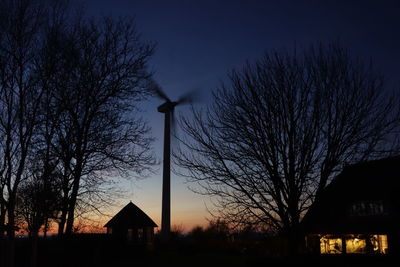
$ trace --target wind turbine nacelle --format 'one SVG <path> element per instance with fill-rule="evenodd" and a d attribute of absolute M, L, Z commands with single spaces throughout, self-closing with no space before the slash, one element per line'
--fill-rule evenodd
<path fill-rule="evenodd" d="M 158 112 L 163 113 L 169 113 L 173 111 L 174 107 L 179 103 L 176 102 L 168 101 L 162 104 L 157 108 Z"/>

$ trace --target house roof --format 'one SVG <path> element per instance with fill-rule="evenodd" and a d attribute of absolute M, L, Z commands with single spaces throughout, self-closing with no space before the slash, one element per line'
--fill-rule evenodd
<path fill-rule="evenodd" d="M 400 216 L 399 211 L 400 204 L 397 195 L 396 190 L 400 172 L 400 157 L 391 157 L 384 159 L 369 161 L 347 166 L 343 170 L 324 190 L 320 196 L 313 204 L 304 218 L 302 222 L 305 231 L 309 233 L 355 233 L 388 232 L 395 231 Z M 367 214 L 361 215 L 352 214 L 351 208 L 358 203 L 382 203 L 384 210 L 382 214 L 376 215 Z"/>
<path fill-rule="evenodd" d="M 154 221 L 139 208 L 130 201 L 126 206 L 119 211 L 113 218 L 104 225 L 104 227 L 111 227 L 130 228 L 153 227 L 157 227 Z"/>

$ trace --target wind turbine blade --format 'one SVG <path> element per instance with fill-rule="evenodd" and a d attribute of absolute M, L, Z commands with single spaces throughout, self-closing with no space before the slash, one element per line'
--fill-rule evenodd
<path fill-rule="evenodd" d="M 151 92 L 152 92 L 158 97 L 169 102 L 171 102 L 171 101 L 165 93 L 158 84 L 154 81 L 152 81 L 150 87 Z"/>
<path fill-rule="evenodd" d="M 199 100 L 199 91 L 197 90 L 193 90 L 189 92 L 184 94 L 176 101 L 178 106 L 179 105 L 184 104 L 191 103 L 195 102 Z"/>

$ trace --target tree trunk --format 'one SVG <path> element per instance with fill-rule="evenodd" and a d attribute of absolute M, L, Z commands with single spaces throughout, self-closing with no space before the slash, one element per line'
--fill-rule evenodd
<path fill-rule="evenodd" d="M 4 204 L 3 201 L 0 205 L 0 238 L 1 240 L 4 236 L 5 229 L 5 225 L 6 209 Z"/>
<path fill-rule="evenodd" d="M 9 267 L 14 267 L 15 253 L 15 231 L 14 226 L 15 222 L 14 205 L 14 201 L 13 201 L 10 196 L 8 211 L 8 222 L 7 235 L 8 239 L 7 243 L 6 266 Z"/>
<path fill-rule="evenodd" d="M 44 222 L 43 237 L 45 239 L 47 238 L 47 234 L 49 227 L 49 220 L 47 217 Z"/>
<path fill-rule="evenodd" d="M 288 248 L 288 255 L 291 257 L 295 257 L 299 255 L 301 246 L 302 244 L 302 234 L 300 230 L 300 225 L 298 221 L 297 219 L 297 221 L 293 221 L 292 224 L 288 230 L 287 228 Z"/>
<path fill-rule="evenodd" d="M 64 234 L 65 222 L 66 224 L 67 209 L 64 207 L 63 207 L 61 212 L 61 216 L 60 221 L 58 224 L 58 237 L 60 237 Z"/>
<path fill-rule="evenodd" d="M 6 251 L 7 247 L 6 240 L 4 236 L 4 234 L 1 238 L 0 236 L 0 266 L 6 266 Z"/>
<path fill-rule="evenodd" d="M 6 228 L 5 223 L 6 209 L 4 203 L 1 203 L 0 208 L 1 209 L 0 212 L 0 266 L 6 266 L 6 251 L 7 247 L 5 235 L 4 235 Z"/>
<path fill-rule="evenodd" d="M 77 183 L 75 183 L 73 187 L 72 194 L 71 192 L 71 197 L 68 208 L 68 215 L 66 225 L 65 234 L 67 235 L 71 235 L 72 233 L 74 221 L 74 214 L 77 197 L 77 191 L 78 193 L 79 186 L 75 186 L 75 184 L 79 184 Z"/>
<path fill-rule="evenodd" d="M 63 187 L 63 196 L 61 204 L 61 216 L 60 221 L 58 224 L 58 237 L 60 237 L 64 234 L 65 226 L 67 218 L 68 208 L 68 184 L 64 184 Z M 67 176 L 65 175 L 64 179 L 66 179 Z"/>
<path fill-rule="evenodd" d="M 38 231 L 36 230 L 32 232 L 31 233 L 31 250 L 30 261 L 30 265 L 31 267 L 35 267 L 37 266 L 38 256 Z"/>
<path fill-rule="evenodd" d="M 81 160 L 77 160 L 76 168 L 77 168 L 74 175 L 74 182 L 68 207 L 68 214 L 66 227 L 65 234 L 67 235 L 71 235 L 72 233 L 74 221 L 74 214 L 77 198 L 79 188 L 80 178 L 82 171 L 82 162 Z"/>

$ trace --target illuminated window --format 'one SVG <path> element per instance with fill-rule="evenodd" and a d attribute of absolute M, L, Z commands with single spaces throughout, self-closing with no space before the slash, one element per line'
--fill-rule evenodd
<path fill-rule="evenodd" d="M 346 253 L 353 254 L 365 254 L 367 251 L 367 244 L 366 239 L 352 238 L 346 238 Z"/>
<path fill-rule="evenodd" d="M 360 201 L 352 204 L 349 211 L 350 215 L 355 216 L 368 216 L 385 215 L 386 213 L 384 207 L 383 201 Z"/>
<path fill-rule="evenodd" d="M 380 254 L 387 254 L 388 252 L 388 248 L 387 235 L 373 235 L 370 237 L 370 241 L 373 249 L 373 252 Z"/>
<path fill-rule="evenodd" d="M 320 248 L 321 254 L 341 254 L 342 252 L 342 239 L 340 238 L 336 238 L 328 236 L 324 236 L 320 238 Z"/>
<path fill-rule="evenodd" d="M 387 235 L 373 235 L 351 234 L 347 234 L 342 236 L 334 235 L 324 235 L 320 237 L 320 254 L 340 254 L 345 252 L 347 254 L 388 254 L 388 246 Z"/>

